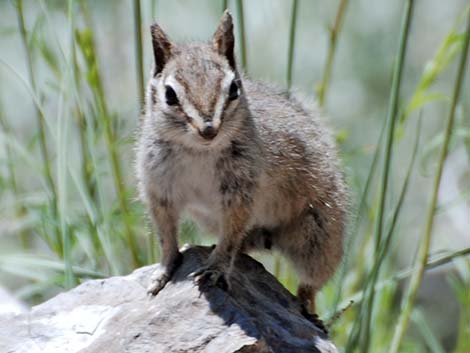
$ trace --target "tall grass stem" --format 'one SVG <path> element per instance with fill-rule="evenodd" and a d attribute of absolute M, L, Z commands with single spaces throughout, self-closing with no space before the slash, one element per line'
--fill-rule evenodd
<path fill-rule="evenodd" d="M 109 156 L 114 186 L 123 220 L 124 232 L 131 256 L 132 260 L 132 264 L 135 268 L 142 263 L 139 258 L 138 248 L 135 237 L 132 230 L 130 211 L 128 204 L 123 176 L 117 146 L 117 139 L 113 128 L 112 117 L 107 107 L 98 61 L 96 53 L 96 46 L 92 28 L 92 22 L 86 1 L 82 0 L 80 3 L 85 22 L 90 29 L 88 39 L 91 53 L 88 53 L 89 64 L 93 69 L 95 79 L 90 83 L 91 87 L 95 93 L 96 106 L 104 129 L 105 144 Z"/>
<path fill-rule="evenodd" d="M 58 210 L 57 191 L 55 183 L 52 174 L 52 162 L 49 153 L 46 136 L 46 127 L 45 118 L 43 112 L 35 104 L 35 114 L 38 127 L 38 134 L 39 146 L 44 168 L 44 176 L 51 195 L 50 202 L 51 212 L 54 219 L 56 219 Z M 32 90 L 36 96 L 38 95 L 34 73 L 31 52 L 28 43 L 28 39 L 24 17 L 23 4 L 23 0 L 17 0 L 16 4 L 18 23 L 22 42 L 26 57 L 26 62 L 30 83 Z M 62 257 L 63 248 L 61 236 L 57 225 L 53 225 L 53 236 L 55 240 L 54 245 L 54 251 Z"/>
<path fill-rule="evenodd" d="M 144 97 L 145 93 L 144 88 L 143 60 L 142 30 L 142 25 L 141 4 L 140 0 L 133 0 L 134 25 L 135 45 L 135 59 L 137 82 L 137 87 L 139 95 L 138 97 L 139 101 L 139 110 L 142 109 L 144 102 Z"/>
<path fill-rule="evenodd" d="M 18 186 L 16 180 L 16 169 L 14 161 L 14 156 L 13 152 L 9 143 L 5 142 L 5 153 L 6 163 L 8 170 L 8 182 L 12 192 L 16 199 L 19 197 L 19 191 Z M 3 108 L 0 103 L 0 127 L 3 131 L 6 136 L 12 133 L 11 129 L 4 114 Z M 31 238 L 26 230 L 21 230 L 19 233 L 20 240 L 22 245 L 24 249 L 31 249 Z M 19 205 L 15 205 L 15 217 L 19 218 L 23 217 L 26 211 L 24 206 L 17 204 Z"/>
<path fill-rule="evenodd" d="M 290 25 L 289 37 L 288 48 L 287 74 L 286 81 L 287 79 L 287 89 L 290 90 L 292 85 L 293 67 L 294 54 L 297 23 L 298 7 L 298 0 L 292 0 L 291 18 Z"/>
<path fill-rule="evenodd" d="M 11 149 L 9 145 L 5 142 L 6 163 L 8 167 L 8 179 L 11 189 L 16 197 L 18 194 L 18 189 L 16 181 L 16 177 L 15 166 L 13 159 L 13 154 Z M 11 134 L 11 129 L 7 121 L 2 108 L 2 106 L 0 103 L 0 127 L 6 135 Z"/>
<path fill-rule="evenodd" d="M 332 74 L 334 59 L 336 53 L 337 43 L 342 27 L 347 7 L 349 0 L 340 0 L 333 27 L 329 29 L 329 42 L 328 51 L 324 68 L 323 73 L 322 79 L 317 89 L 318 100 L 320 107 L 324 107 L 326 103 L 326 98 L 327 92 L 329 87 Z"/>
<path fill-rule="evenodd" d="M 470 16 L 469 14 L 465 35 L 463 51 L 461 53 L 460 61 L 452 96 L 451 103 L 448 115 L 444 141 L 440 154 L 434 182 L 432 195 L 427 215 L 426 223 L 423 235 L 419 243 L 420 245 L 417 259 L 407 292 L 402 302 L 402 308 L 397 327 L 394 335 L 389 353 L 398 353 L 405 333 L 407 329 L 417 293 L 422 280 L 427 260 L 431 242 L 435 215 L 444 164 L 448 154 L 449 144 L 454 124 L 456 107 L 459 100 L 461 89 L 463 83 L 468 55 L 468 51 L 470 39 Z"/>
<path fill-rule="evenodd" d="M 156 21 L 157 13 L 158 1 L 156 0 L 151 0 L 151 13 L 153 21 Z"/>
<path fill-rule="evenodd" d="M 412 19 L 414 4 L 414 0 L 407 0 L 405 7 L 405 11 L 401 28 L 398 56 L 398 60 L 394 70 L 392 84 L 390 101 L 386 120 L 387 124 L 385 136 L 385 146 L 383 158 L 382 173 L 382 177 L 380 182 L 379 203 L 375 227 L 375 250 L 374 263 L 380 263 L 382 260 L 380 252 L 380 247 L 382 240 L 383 224 L 383 220 L 385 212 L 391 162 L 392 162 L 394 135 L 398 109 L 401 83 L 406 53 L 407 45 Z M 373 278 L 366 307 L 366 315 L 362 337 L 363 343 L 361 349 L 366 353 L 369 351 L 370 336 L 370 328 L 375 295 L 374 286 L 375 282 Z"/>
<path fill-rule="evenodd" d="M 383 122 L 379 137 L 372 161 L 368 170 L 368 174 L 362 191 L 361 196 L 352 225 L 353 228 L 347 238 L 345 248 L 351 251 L 354 249 L 355 242 L 358 238 L 358 233 L 361 226 L 362 218 L 365 211 L 370 191 L 377 169 L 380 153 L 380 147 L 382 143 L 386 125 L 386 121 Z M 333 303 L 333 312 L 337 311 L 339 302 L 342 294 L 344 281 L 349 264 L 350 259 L 349 254 L 346 254 L 340 269 L 339 282 Z"/>
<path fill-rule="evenodd" d="M 240 45 L 239 44 L 240 51 L 241 65 L 244 71 L 248 72 L 247 54 L 246 47 L 245 25 L 244 14 L 244 7 L 243 0 L 236 0 L 236 5 L 238 16 L 239 37 L 239 41 Z"/>

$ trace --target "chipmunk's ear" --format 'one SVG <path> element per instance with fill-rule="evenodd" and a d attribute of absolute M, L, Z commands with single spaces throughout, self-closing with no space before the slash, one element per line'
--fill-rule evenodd
<path fill-rule="evenodd" d="M 151 32 L 153 49 L 155 64 L 153 75 L 154 77 L 160 73 L 171 56 L 173 46 L 171 42 L 166 34 L 159 25 L 155 23 L 151 27 Z"/>
<path fill-rule="evenodd" d="M 218 27 L 213 37 L 213 45 L 216 51 L 221 55 L 226 57 L 231 67 L 235 70 L 236 68 L 235 61 L 234 48 L 235 42 L 233 30 L 233 22 L 232 17 L 229 11 L 225 10 Z"/>

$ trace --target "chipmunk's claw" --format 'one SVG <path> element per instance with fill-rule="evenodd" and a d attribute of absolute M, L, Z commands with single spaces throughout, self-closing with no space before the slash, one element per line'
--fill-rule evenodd
<path fill-rule="evenodd" d="M 317 314 L 312 314 L 310 313 L 305 305 L 301 305 L 301 312 L 302 316 L 312 323 L 318 328 L 322 330 L 325 334 L 329 334 L 327 326 L 324 323 L 318 316 Z"/>
<path fill-rule="evenodd" d="M 204 266 L 198 270 L 193 273 L 192 276 L 197 284 L 201 291 L 205 291 L 211 287 L 218 287 L 225 291 L 229 290 L 230 286 L 225 273 L 219 269 L 213 268 L 209 266 Z"/>

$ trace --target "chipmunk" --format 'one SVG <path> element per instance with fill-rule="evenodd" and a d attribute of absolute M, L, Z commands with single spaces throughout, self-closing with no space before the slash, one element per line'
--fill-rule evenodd
<path fill-rule="evenodd" d="M 291 261 L 299 276 L 298 296 L 310 314 L 315 314 L 315 294 L 333 274 L 342 257 L 346 212 L 346 190 L 332 138 L 321 122 L 318 112 L 308 108 L 285 92 L 262 83 L 254 83 L 240 74 L 235 61 L 233 23 L 230 13 L 225 11 L 211 43 L 179 45 L 173 43 L 157 23 L 150 27 L 155 61 L 146 96 L 146 111 L 141 123 L 137 147 L 136 168 L 140 194 L 157 228 L 162 251 L 161 266 L 152 277 L 148 291 L 155 295 L 164 287 L 181 261 L 181 254 L 178 248 L 178 223 L 183 213 L 187 213 L 208 232 L 218 237 L 218 243 L 211 253 L 205 266 L 194 273 L 199 285 L 230 285 L 230 275 L 237 253 L 263 249 L 276 249 Z"/>

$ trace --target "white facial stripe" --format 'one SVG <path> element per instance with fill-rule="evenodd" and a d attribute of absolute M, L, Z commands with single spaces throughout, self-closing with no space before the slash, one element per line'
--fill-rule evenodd
<path fill-rule="evenodd" d="M 190 102 L 185 99 L 185 91 L 181 84 L 170 74 L 165 80 L 160 80 L 161 86 L 159 91 L 160 95 L 160 99 L 162 102 L 166 102 L 165 93 L 165 86 L 167 85 L 172 87 L 176 94 L 180 103 L 180 107 L 185 113 L 187 115 L 193 119 L 193 124 L 199 128 L 203 129 L 202 128 L 204 125 L 204 121 L 197 110 Z"/>
<path fill-rule="evenodd" d="M 193 124 L 202 130 L 204 126 L 204 121 L 202 117 L 200 115 L 198 111 L 190 102 L 185 99 L 184 100 L 179 102 L 181 102 L 181 107 L 185 114 L 192 118 L 193 122 Z"/>
<path fill-rule="evenodd" d="M 161 102 L 165 102 L 166 105 L 165 92 L 165 84 L 164 80 L 159 80 L 158 83 L 157 89 L 159 101 Z"/>
<path fill-rule="evenodd" d="M 159 80 L 159 97 L 160 101 L 164 102 L 166 101 L 165 94 L 165 86 L 167 85 L 172 87 L 176 94 L 180 103 L 181 108 L 192 120 L 193 125 L 201 129 L 204 127 L 204 121 L 199 112 L 185 97 L 185 90 L 173 76 L 169 75 L 165 80 Z M 220 94 L 216 103 L 213 116 L 212 123 L 215 129 L 218 129 L 221 123 L 221 118 L 225 101 L 226 101 L 229 88 L 235 76 L 234 71 L 226 71 L 224 79 L 222 81 Z"/>
<path fill-rule="evenodd" d="M 230 86 L 235 76 L 234 72 L 230 71 L 227 71 L 225 76 L 221 84 L 221 92 L 216 103 L 214 111 L 213 121 L 213 125 L 216 130 L 220 126 L 223 107 L 224 107 L 225 100 L 227 99 L 227 93 Z"/>

